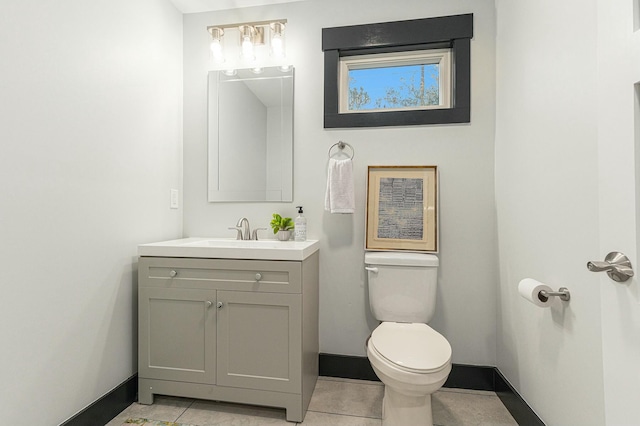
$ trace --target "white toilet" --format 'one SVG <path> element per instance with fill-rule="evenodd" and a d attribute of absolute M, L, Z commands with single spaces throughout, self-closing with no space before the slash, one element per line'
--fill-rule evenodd
<path fill-rule="evenodd" d="M 451 370 L 451 346 L 445 338 L 426 324 L 433 318 L 435 306 L 438 258 L 433 254 L 389 252 L 365 252 L 365 261 L 368 277 L 370 306 L 373 316 L 382 322 L 373 332 L 367 343 L 367 356 L 376 374 L 385 385 L 382 415 L 383 426 L 403 426 L 432 425 L 431 395 L 444 384 Z"/>

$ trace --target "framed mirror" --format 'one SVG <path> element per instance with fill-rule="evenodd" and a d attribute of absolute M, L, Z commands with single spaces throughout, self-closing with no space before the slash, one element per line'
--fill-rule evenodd
<path fill-rule="evenodd" d="M 239 69 L 232 72 L 222 71 L 210 71 L 208 77 L 208 202 L 291 202 L 293 194 L 293 94 L 294 80 L 292 67 L 269 67 L 260 69 Z"/>

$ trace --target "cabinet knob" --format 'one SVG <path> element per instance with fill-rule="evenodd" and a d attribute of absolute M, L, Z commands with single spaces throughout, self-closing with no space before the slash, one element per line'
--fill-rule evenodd
<path fill-rule="evenodd" d="M 211 301 L 207 301 L 205 302 L 208 309 L 209 308 L 213 305 L 213 302 Z"/>
<path fill-rule="evenodd" d="M 262 278 L 262 277 L 261 273 L 256 273 L 255 276 L 256 281 L 260 281 Z"/>
<path fill-rule="evenodd" d="M 222 308 L 223 306 L 223 302 L 218 301 L 216 305 L 218 309 Z"/>
<path fill-rule="evenodd" d="M 173 277 L 177 276 L 177 271 L 173 270 L 171 270 L 169 274 L 172 279 Z"/>

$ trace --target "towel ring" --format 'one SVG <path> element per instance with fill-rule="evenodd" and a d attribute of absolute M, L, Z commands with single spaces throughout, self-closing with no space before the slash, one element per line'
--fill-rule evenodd
<path fill-rule="evenodd" d="M 329 149 L 328 154 L 329 158 L 331 158 L 331 152 L 333 148 L 337 146 L 341 151 L 343 151 L 345 147 L 350 147 L 351 151 L 350 159 L 354 159 L 355 151 L 351 145 L 345 142 L 341 141 L 339 141 L 331 146 Z"/>

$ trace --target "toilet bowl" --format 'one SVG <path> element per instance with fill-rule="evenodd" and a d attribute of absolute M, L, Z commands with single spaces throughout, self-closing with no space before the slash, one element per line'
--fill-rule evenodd
<path fill-rule="evenodd" d="M 373 331 L 367 345 L 367 355 L 375 373 L 385 385 L 383 404 L 382 424 L 386 426 L 432 425 L 431 394 L 440 389 L 445 382 L 451 370 L 451 347 L 445 338 L 426 324 L 419 324 L 384 322 Z"/>
<path fill-rule="evenodd" d="M 370 308 L 375 318 L 382 322 L 374 329 L 367 343 L 367 356 L 374 371 L 385 387 L 382 411 L 382 426 L 403 426 L 432 425 L 431 395 L 444 384 L 451 370 L 451 346 L 445 337 L 427 325 L 434 315 L 438 258 L 431 254 L 405 253 L 376 253 L 366 252 L 365 261 L 368 278 Z"/>

